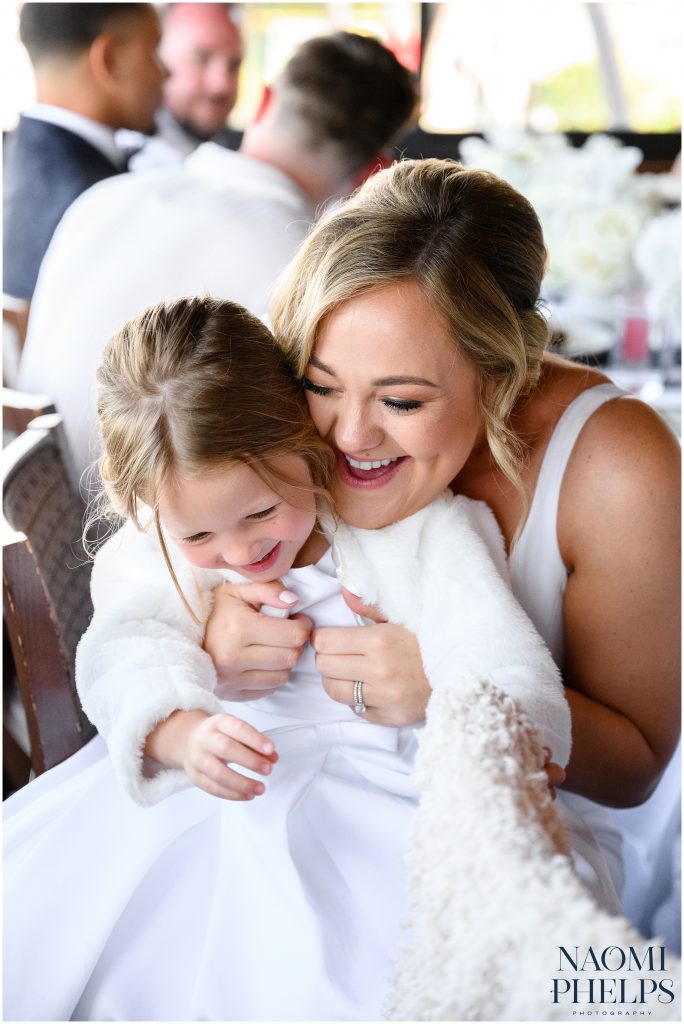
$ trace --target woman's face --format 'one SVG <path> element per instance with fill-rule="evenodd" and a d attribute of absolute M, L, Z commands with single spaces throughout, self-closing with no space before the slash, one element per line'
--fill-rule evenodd
<path fill-rule="evenodd" d="M 409 281 L 381 287 L 344 303 L 323 321 L 304 381 L 310 410 L 319 433 L 333 445 L 337 455 L 337 472 L 333 490 L 341 517 L 351 525 L 373 529 L 401 520 L 422 508 L 449 486 L 475 449 L 485 442 L 484 422 L 477 403 L 477 375 L 474 365 L 456 350 L 445 320 L 430 305 L 417 283 Z"/>

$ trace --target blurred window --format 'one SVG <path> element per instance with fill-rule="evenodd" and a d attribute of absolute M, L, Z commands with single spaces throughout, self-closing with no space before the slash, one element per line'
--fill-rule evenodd
<path fill-rule="evenodd" d="M 376 2 L 342 3 L 236 3 L 234 7 L 246 40 L 238 101 L 229 121 L 236 128 L 243 129 L 256 111 L 263 86 L 272 80 L 299 43 L 316 34 L 340 28 L 363 32 L 379 37 L 408 66 L 417 71 L 421 56 L 421 22 L 430 26 L 423 43 L 423 112 L 420 125 L 427 132 L 473 133 L 502 125 L 553 131 L 624 129 L 639 132 L 676 132 L 680 129 L 681 21 L 679 0 L 609 0 L 591 4 L 578 0 L 451 0 L 447 3 Z M 0 4 L 0 53 L 6 86 L 1 107 L 2 129 L 13 128 L 20 112 L 36 98 L 27 56 L 16 37 L 18 3 Z"/>
<path fill-rule="evenodd" d="M 680 4 L 674 0 L 586 3 L 579 0 L 498 0 L 454 0 L 448 3 L 427 5 L 430 28 L 424 44 L 422 129 L 429 132 L 482 132 L 501 125 L 545 131 L 596 131 L 612 129 L 646 132 L 672 132 L 680 129 L 681 23 Z"/>

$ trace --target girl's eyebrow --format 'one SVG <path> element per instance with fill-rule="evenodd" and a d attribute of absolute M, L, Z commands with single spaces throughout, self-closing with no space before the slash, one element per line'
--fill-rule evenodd
<path fill-rule="evenodd" d="M 439 385 L 427 379 L 421 377 L 408 375 L 404 376 L 394 375 L 377 379 L 372 381 L 371 385 L 375 387 L 384 387 L 401 385 L 406 384 L 422 385 L 438 389 Z M 310 365 L 333 377 L 337 377 L 332 369 L 312 355 L 309 361 Z"/>

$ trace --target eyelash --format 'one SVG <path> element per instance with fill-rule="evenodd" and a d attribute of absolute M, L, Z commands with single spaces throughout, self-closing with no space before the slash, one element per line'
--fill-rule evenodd
<path fill-rule="evenodd" d="M 184 544 L 190 545 L 199 544 L 209 536 L 209 533 L 203 532 L 184 539 Z"/>
<path fill-rule="evenodd" d="M 302 381 L 304 389 L 314 394 L 325 397 L 331 394 L 332 389 L 330 388 L 318 385 L 313 382 L 308 378 L 304 377 Z"/>
<path fill-rule="evenodd" d="M 277 504 L 259 512 L 252 514 L 247 517 L 248 520 L 260 520 L 265 519 L 274 513 L 278 507 L 278 504 Z M 183 543 L 187 545 L 193 545 L 200 544 L 211 535 L 207 532 L 203 532 L 184 539 Z"/>
<path fill-rule="evenodd" d="M 399 414 L 409 413 L 423 407 L 423 402 L 416 400 L 402 400 L 387 398 L 382 400 L 383 404 L 389 409 Z M 332 392 L 332 388 L 327 387 L 316 384 L 308 378 L 304 377 L 303 382 L 304 389 L 316 395 L 323 397 L 329 396 Z"/>
<path fill-rule="evenodd" d="M 277 504 L 266 509 L 256 513 L 249 515 L 251 516 L 246 517 L 251 520 L 260 520 L 266 518 L 275 512 L 279 505 Z"/>

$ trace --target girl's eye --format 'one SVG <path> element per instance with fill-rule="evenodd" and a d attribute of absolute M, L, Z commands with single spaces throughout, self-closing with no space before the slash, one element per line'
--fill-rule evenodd
<path fill-rule="evenodd" d="M 201 532 L 196 534 L 189 537 L 184 538 L 183 541 L 184 544 L 192 545 L 201 543 L 207 539 L 210 535 L 210 532 Z"/>
<path fill-rule="evenodd" d="M 383 404 L 392 411 L 399 413 L 406 413 L 417 410 L 423 406 L 423 402 L 416 400 L 401 400 L 388 398 L 383 400 Z"/>
<path fill-rule="evenodd" d="M 251 520 L 259 520 L 264 519 L 273 514 L 278 508 L 278 504 L 275 505 L 263 510 L 249 515 L 247 518 Z"/>
<path fill-rule="evenodd" d="M 303 377 L 302 382 L 304 389 L 314 394 L 321 396 L 329 396 L 332 390 L 331 388 L 322 386 L 314 383 L 309 378 Z"/>

